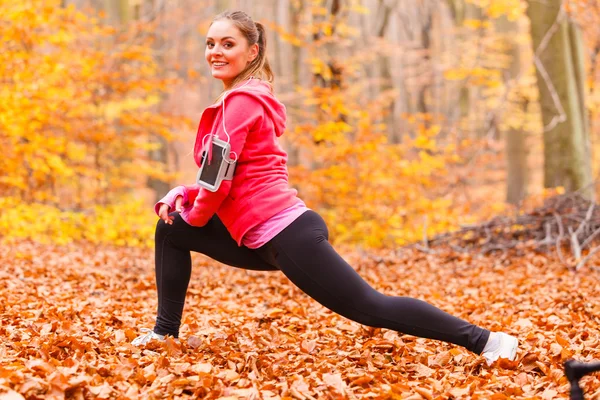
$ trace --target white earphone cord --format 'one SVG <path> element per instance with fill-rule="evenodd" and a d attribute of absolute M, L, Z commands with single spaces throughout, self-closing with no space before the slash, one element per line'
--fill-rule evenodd
<path fill-rule="evenodd" d="M 230 136 L 227 131 L 226 129 L 225 118 L 225 100 L 227 95 L 233 91 L 237 90 L 243 87 L 249 83 L 253 78 L 251 75 L 247 82 L 243 85 L 224 94 L 222 105 L 223 109 L 223 114 L 222 121 L 223 129 L 227 137 L 227 143 L 231 142 L 230 141 Z M 237 155 L 236 153 L 236 157 L 237 159 Z"/>
<path fill-rule="evenodd" d="M 251 75 L 247 82 L 243 85 L 239 87 L 229 91 L 224 94 L 222 103 L 223 111 L 222 123 L 224 132 L 227 138 L 227 143 L 230 144 L 230 136 L 226 130 L 225 117 L 225 102 L 226 96 L 232 92 L 241 88 L 248 84 L 253 78 Z M 231 153 L 235 154 L 235 158 L 232 162 L 225 157 L 222 158 L 228 163 L 231 164 L 237 161 L 237 154 L 235 151 L 231 151 Z M 202 141 L 202 148 L 206 147 L 204 142 L 207 137 L 211 138 L 215 135 L 212 133 L 204 137 Z M 225 150 L 223 148 L 223 153 Z M 224 157 L 224 152 L 223 155 Z"/>

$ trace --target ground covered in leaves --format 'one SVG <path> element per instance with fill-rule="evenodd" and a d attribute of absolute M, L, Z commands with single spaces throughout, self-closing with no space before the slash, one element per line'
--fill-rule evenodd
<path fill-rule="evenodd" d="M 405 295 L 424 299 L 447 311 L 492 330 L 503 330 L 519 337 L 521 345 L 516 362 L 501 361 L 488 368 L 482 358 L 456 346 L 381 329 L 366 328 L 331 313 L 298 290 L 279 273 L 251 272 L 222 266 L 202 257 L 196 257 L 179 344 L 171 340 L 139 349 L 129 344 L 142 327 L 152 328 L 156 307 L 152 250 L 99 247 L 84 244 L 61 247 L 23 242 L 0 246 L 0 399 L 164 398 L 251 399 L 293 398 L 302 399 L 372 398 L 377 399 L 444 399 L 448 398 L 515 399 L 542 399 L 567 398 L 569 387 L 562 370 L 563 361 L 572 357 L 583 361 L 600 360 L 600 273 L 591 262 L 575 273 L 551 256 L 530 252 L 518 257 L 505 252 L 486 256 L 439 249 L 435 254 L 412 249 L 381 253 L 341 252 L 374 287 L 390 295 Z M 589 399 L 600 394 L 600 378 L 591 374 L 580 381 Z"/>

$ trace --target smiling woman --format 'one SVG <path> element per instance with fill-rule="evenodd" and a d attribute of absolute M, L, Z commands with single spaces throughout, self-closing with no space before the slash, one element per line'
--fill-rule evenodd
<path fill-rule="evenodd" d="M 211 73 L 214 78 L 222 80 L 224 84 L 224 89 L 230 89 L 234 80 L 258 55 L 258 44 L 249 45 L 238 30 L 231 30 L 232 22 L 225 20 L 221 20 L 215 22 L 211 27 L 207 38 L 205 56 L 211 68 Z M 234 36 L 226 36 L 230 32 L 234 32 Z"/>
<path fill-rule="evenodd" d="M 225 264 L 249 270 L 280 271 L 294 284 L 322 305 L 345 317 L 368 326 L 385 328 L 412 335 L 441 340 L 463 346 L 474 353 L 482 354 L 490 364 L 501 357 L 513 360 L 516 356 L 518 339 L 501 332 L 492 332 L 449 314 L 419 299 L 383 294 L 372 287 L 330 246 L 328 228 L 320 215 L 308 208 L 288 182 L 287 155 L 277 141 L 286 129 L 286 107 L 274 96 L 271 84 L 273 76 L 267 61 L 265 33 L 261 24 L 255 23 L 243 11 L 218 15 L 210 26 L 207 36 L 206 57 L 213 77 L 223 82 L 224 90 L 220 98 L 203 112 L 197 134 L 193 157 L 200 168 L 211 161 L 210 144 L 215 139 L 230 144 L 232 153 L 236 153 L 236 166 L 231 179 L 225 180 L 213 191 L 197 185 L 175 187 L 156 205 L 155 210 L 160 218 L 155 233 L 155 268 L 158 293 L 158 313 L 154 329 L 134 340 L 133 344 L 142 345 L 154 339 L 163 340 L 166 334 L 178 338 L 187 290 L 192 270 L 191 251 L 199 252 Z"/>
<path fill-rule="evenodd" d="M 214 78 L 222 80 L 225 90 L 231 89 L 238 83 L 247 79 L 252 75 L 272 83 L 274 78 L 266 56 L 266 37 L 262 24 L 253 22 L 245 13 L 238 11 L 234 12 L 225 12 L 216 16 L 207 33 L 205 57 L 211 69 L 211 73 Z"/>

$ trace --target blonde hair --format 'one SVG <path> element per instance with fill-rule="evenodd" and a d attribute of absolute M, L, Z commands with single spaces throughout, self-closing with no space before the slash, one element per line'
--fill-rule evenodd
<path fill-rule="evenodd" d="M 234 26 L 238 28 L 247 41 L 249 46 L 258 44 L 259 49 L 257 57 L 232 81 L 231 88 L 235 87 L 239 83 L 252 77 L 259 78 L 266 81 L 272 85 L 274 80 L 274 76 L 267 58 L 266 47 L 266 35 L 264 26 L 260 23 L 253 21 L 251 17 L 242 11 L 225 11 L 214 18 L 211 24 L 219 20 L 225 19 L 231 21 Z M 223 97 L 224 91 L 219 97 L 217 101 Z"/>

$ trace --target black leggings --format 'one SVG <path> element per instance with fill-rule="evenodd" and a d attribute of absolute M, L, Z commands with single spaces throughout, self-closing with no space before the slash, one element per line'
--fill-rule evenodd
<path fill-rule="evenodd" d="M 324 306 L 345 317 L 368 326 L 385 328 L 420 337 L 435 339 L 460 345 L 477 354 L 482 352 L 489 336 L 489 331 L 453 316 L 423 301 L 409 297 L 387 296 L 375 290 L 349 265 L 341 258 L 328 242 L 328 232 L 325 222 L 317 213 L 308 210 L 268 243 L 257 250 L 238 246 L 216 215 L 204 227 L 192 227 L 185 222 L 178 213 L 171 213 L 176 218 L 171 226 L 159 220 L 156 231 L 156 278 L 158 293 L 158 315 L 154 331 L 159 334 L 167 334 L 178 337 L 187 289 L 191 274 L 191 251 L 204 254 L 224 264 L 250 270 L 272 271 L 280 270 L 300 289 Z"/>

